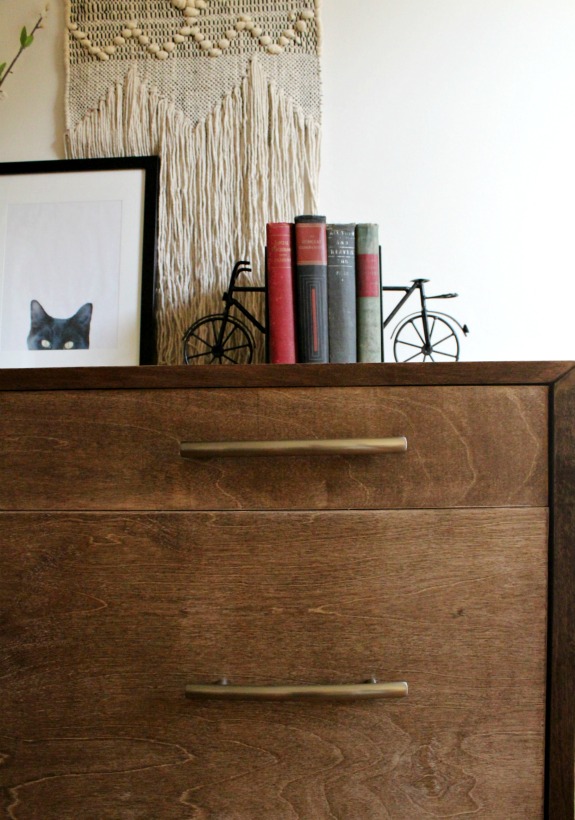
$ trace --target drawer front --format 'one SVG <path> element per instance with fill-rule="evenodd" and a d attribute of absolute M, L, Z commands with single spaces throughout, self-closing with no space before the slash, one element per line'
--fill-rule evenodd
<path fill-rule="evenodd" d="M 496 820 L 542 817 L 544 753 L 547 519 L 545 510 L 504 509 L 500 510 L 182 514 L 3 514 L 0 541 L 0 588 L 2 607 L 0 670 L 3 686 L 0 751 L 4 812 L 21 820 L 156 818 L 187 820 L 191 817 L 292 820 L 478 816 Z M 408 681 L 407 698 L 348 703 L 185 700 L 186 684 L 213 682 L 224 677 L 237 684 L 341 684 L 370 679 Z"/>
<path fill-rule="evenodd" d="M 547 388 L 541 386 L 493 387 L 251 389 L 94 391 L 1 394 L 0 401 L 0 509 L 136 509 L 309 509 L 547 505 Z M 407 452 L 382 454 L 234 456 L 191 460 L 180 457 L 180 444 L 187 441 L 359 439 L 406 436 Z"/>

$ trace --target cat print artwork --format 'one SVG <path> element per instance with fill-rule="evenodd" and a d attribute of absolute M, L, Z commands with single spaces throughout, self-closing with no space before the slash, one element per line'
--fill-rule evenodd
<path fill-rule="evenodd" d="M 31 300 L 31 325 L 29 334 L 27 338 L 27 345 L 29 350 L 56 350 L 89 349 L 90 327 L 93 307 L 91 303 L 84 304 L 73 316 L 63 319 L 55 318 L 49 315 L 37 300 Z"/>

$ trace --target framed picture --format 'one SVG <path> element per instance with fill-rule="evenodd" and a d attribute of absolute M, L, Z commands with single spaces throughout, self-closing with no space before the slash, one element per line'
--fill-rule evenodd
<path fill-rule="evenodd" d="M 158 157 L 130 157 L 126 158 L 52 161 L 0 164 L 0 364 L 1 368 L 131 365 L 152 364 L 155 358 L 154 309 L 159 165 Z"/>

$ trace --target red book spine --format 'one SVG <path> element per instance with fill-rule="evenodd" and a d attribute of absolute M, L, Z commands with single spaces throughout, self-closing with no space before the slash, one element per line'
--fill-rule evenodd
<path fill-rule="evenodd" d="M 289 223 L 268 223 L 266 227 L 267 259 L 268 341 L 268 354 L 270 363 L 296 363 L 296 332 L 294 278 L 294 252 L 293 225 Z"/>

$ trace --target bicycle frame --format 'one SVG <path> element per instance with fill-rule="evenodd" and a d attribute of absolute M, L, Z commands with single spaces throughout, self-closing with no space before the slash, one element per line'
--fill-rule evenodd
<path fill-rule="evenodd" d="M 382 292 L 402 292 L 405 294 L 387 317 L 383 321 L 384 330 L 401 309 L 406 302 L 416 289 L 420 291 L 421 310 L 423 321 L 423 328 L 425 336 L 425 343 L 428 347 L 430 343 L 429 335 L 428 316 L 424 291 L 423 284 L 429 281 L 424 279 L 416 279 L 411 286 L 382 286 Z"/>
<path fill-rule="evenodd" d="M 237 277 L 243 272 L 250 272 L 251 268 L 247 261 L 238 261 L 234 266 L 230 279 L 228 291 L 224 292 L 222 298 L 225 305 L 223 313 L 225 318 L 220 331 L 220 337 L 217 341 L 221 344 L 225 330 L 227 318 L 231 307 L 235 307 L 244 316 L 261 332 L 265 334 L 265 327 L 244 305 L 235 298 L 233 294 L 237 292 L 246 293 L 265 292 L 265 287 L 257 286 L 236 286 Z"/>
<path fill-rule="evenodd" d="M 226 291 L 223 295 L 223 300 L 225 304 L 224 313 L 227 316 L 231 307 L 235 307 L 259 330 L 265 334 L 265 327 L 253 314 L 232 295 L 232 293 L 239 292 L 263 292 L 265 289 L 261 287 L 239 286 L 235 286 L 231 289 L 231 293 Z"/>

